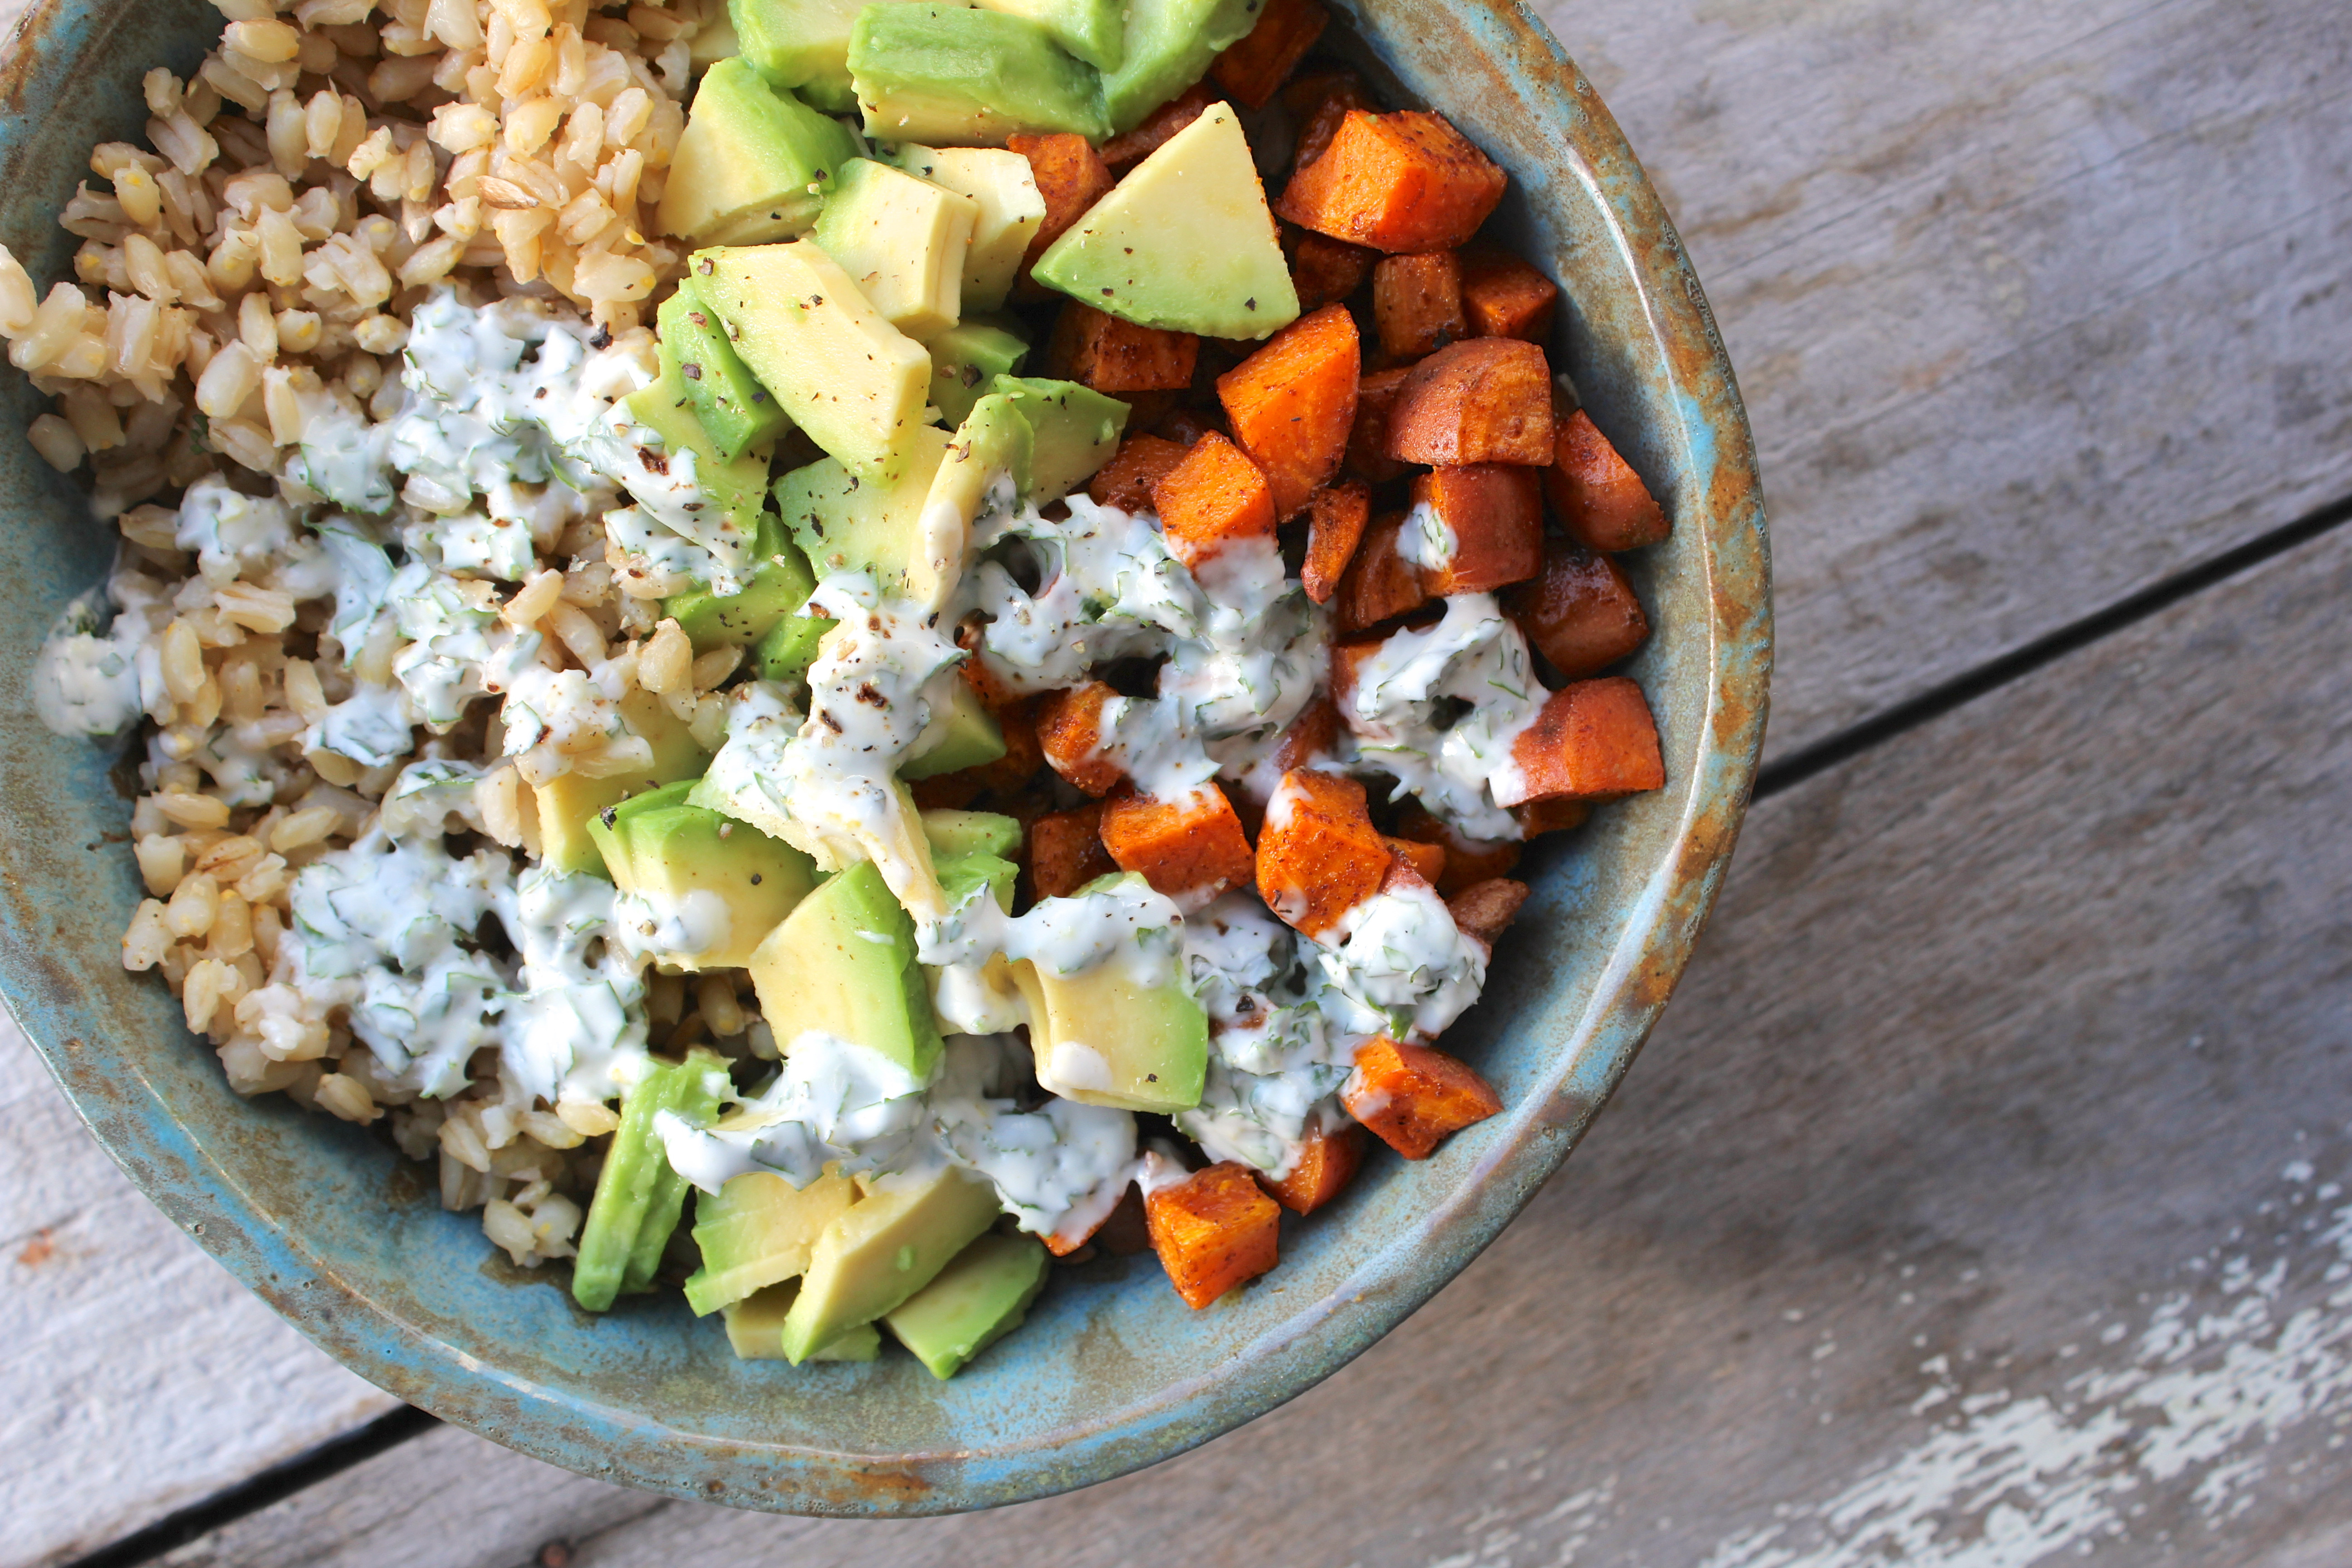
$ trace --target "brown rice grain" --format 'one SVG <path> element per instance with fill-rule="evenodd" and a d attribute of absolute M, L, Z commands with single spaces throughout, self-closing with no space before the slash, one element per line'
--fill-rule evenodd
<path fill-rule="evenodd" d="M 249 906 L 245 899 L 232 889 L 225 889 L 220 895 L 217 911 L 207 935 L 207 951 L 212 956 L 224 960 L 233 960 L 251 952 L 254 946 Z"/>
<path fill-rule="evenodd" d="M 701 976 L 696 986 L 696 1003 L 698 1010 L 715 1036 L 730 1037 L 740 1035 L 746 1024 L 746 1016 L 738 1000 L 731 976 L 722 972 L 713 972 Z"/>
<path fill-rule="evenodd" d="M 693 661 L 691 644 L 675 619 L 664 619 L 640 653 L 637 669 L 638 684 L 645 689 L 657 694 L 676 691 L 690 684 Z"/>
<path fill-rule="evenodd" d="M 315 1099 L 320 1107 L 344 1121 L 363 1124 L 372 1122 L 382 1114 L 366 1088 L 359 1079 L 341 1073 L 329 1073 L 321 1076 L 315 1088 Z"/>
<path fill-rule="evenodd" d="M 171 944 L 171 936 L 164 923 L 165 905 L 153 898 L 142 900 L 122 940 L 122 963 L 127 970 L 143 972 L 153 968 L 163 958 Z"/>
<path fill-rule="evenodd" d="M 164 927 L 173 938 L 184 941 L 204 936 L 208 931 L 219 910 L 219 888 L 212 877 L 200 873 L 193 873 L 183 879 L 170 899 L 164 916 Z"/>
<path fill-rule="evenodd" d="M 134 851 L 143 882 L 149 893 L 158 898 L 168 897 L 185 875 L 187 859 L 184 845 L 176 836 L 151 835 L 134 840 Z"/>
<path fill-rule="evenodd" d="M 326 839 L 343 821 L 341 814 L 330 805 L 312 805 L 298 810 L 289 816 L 272 831 L 268 840 L 270 849 L 283 855 Z"/>
<path fill-rule="evenodd" d="M 619 1117 L 612 1109 L 601 1102 L 569 1099 L 557 1100 L 553 1112 L 565 1125 L 584 1138 L 603 1136 L 616 1130 L 619 1125 Z"/>
<path fill-rule="evenodd" d="M 548 627 L 580 663 L 583 668 L 593 669 L 607 657 L 605 641 L 599 628 L 580 607 L 566 601 L 559 601 L 546 615 L 545 621 Z"/>
<path fill-rule="evenodd" d="M 71 425 L 65 419 L 54 414 L 44 414 L 36 417 L 27 428 L 28 442 L 46 463 L 60 473 L 70 473 L 79 467 L 87 455 L 87 449 Z"/>

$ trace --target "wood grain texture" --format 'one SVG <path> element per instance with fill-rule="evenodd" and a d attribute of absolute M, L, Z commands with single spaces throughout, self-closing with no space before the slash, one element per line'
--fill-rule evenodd
<path fill-rule="evenodd" d="M 656 1568 L 683 1559 L 1045 1568 L 1174 1560 L 1207 1565 L 1620 1563 L 1775 1568 L 1914 1564 L 2014 1568 L 2095 1544 L 2101 1563 L 2333 1563 L 2352 1531 L 2352 536 L 2339 531 L 1759 806 L 1700 968 L 1585 1149 L 1482 1260 L 1364 1359 L 1287 1407 L 1194 1455 L 1078 1495 L 961 1520 L 881 1524 L 780 1520 L 632 1499 L 450 1432 L 408 1446 L 190 1552 L 191 1563 L 509 1564 L 534 1539 L 570 1539 L 583 1565 Z M 523 1530 L 481 1513 L 479 1552 L 409 1552 L 395 1527 L 340 1531 L 341 1499 L 497 1497 L 499 1476 L 527 1496 Z M 442 1518 L 431 1542 L 470 1539 Z"/>

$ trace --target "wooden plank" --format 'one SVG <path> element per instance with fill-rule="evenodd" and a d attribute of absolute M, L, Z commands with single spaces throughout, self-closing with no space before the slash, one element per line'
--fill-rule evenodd
<path fill-rule="evenodd" d="M 2338 531 L 1759 806 L 1701 966 L 1585 1151 L 1464 1279 L 1350 1369 L 1283 1410 L 1192 1456 L 1078 1495 L 961 1520 L 882 1524 L 778 1520 L 665 1503 L 600 1532 L 594 1521 L 626 1500 L 454 1433 L 383 1457 L 334 1486 L 374 1498 L 478 1497 L 493 1475 L 533 1489 L 529 1528 L 476 1553 L 404 1556 L 394 1528 L 347 1537 L 316 1500 L 224 1534 L 195 1562 L 493 1564 L 577 1508 L 576 1563 L 613 1568 L 739 1557 L 829 1565 L 1119 1564 L 1175 1554 L 1203 1564 L 1650 1562 L 1746 1568 L 2022 1564 L 2095 1545 L 2102 1561 L 2321 1563 L 2352 1537 L 2352 936 L 2341 899 L 2351 880 L 2352 531 Z"/>

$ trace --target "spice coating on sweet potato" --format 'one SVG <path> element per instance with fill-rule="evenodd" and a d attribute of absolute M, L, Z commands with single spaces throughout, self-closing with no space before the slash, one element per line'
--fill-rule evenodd
<path fill-rule="evenodd" d="M 1171 898 L 1214 893 L 1252 882 L 1255 873 L 1254 854 L 1233 806 L 1223 790 L 1213 781 L 1191 797 L 1166 802 L 1137 794 L 1105 802 L 1100 825 L 1101 842 L 1120 869 L 1142 874 L 1154 889 Z"/>
<path fill-rule="evenodd" d="M 1511 808 L 1511 813 L 1527 838 L 1531 839 L 1548 833 L 1571 830 L 1580 826 L 1591 817 L 1591 803 L 1566 797 L 1556 798 L 1531 801 Z"/>
<path fill-rule="evenodd" d="M 1444 867 L 1433 882 L 1442 897 L 1450 898 L 1476 883 L 1505 876 L 1517 866 L 1522 846 L 1514 842 L 1469 839 L 1415 803 L 1405 807 L 1396 822 L 1397 837 L 1438 845 L 1445 850 Z"/>
<path fill-rule="evenodd" d="M 1195 1310 L 1205 1308 L 1232 1289 L 1274 1268 L 1277 1260 L 1280 1206 L 1262 1191 L 1246 1166 L 1225 1161 L 1148 1194 L 1144 1205 L 1151 1243 L 1179 1295 Z"/>
<path fill-rule="evenodd" d="M 1335 747 L 1341 725 L 1338 710 L 1329 700 L 1318 697 L 1308 703 L 1284 732 L 1273 754 L 1273 766 L 1282 773 L 1312 766 L 1329 758 Z"/>
<path fill-rule="evenodd" d="M 1427 604 L 1430 595 L 1418 567 L 1400 554 L 1399 539 L 1406 518 L 1402 514 L 1391 514 L 1370 523 L 1331 602 L 1337 633 L 1351 637 Z"/>
<path fill-rule="evenodd" d="M 1413 367 L 1399 366 L 1366 374 L 1360 382 L 1355 425 L 1349 444 L 1347 465 L 1350 471 L 1376 483 L 1399 478 L 1408 471 L 1407 467 L 1387 455 L 1391 413 Z"/>
<path fill-rule="evenodd" d="M 1370 499 L 1369 487 L 1357 479 L 1317 491 L 1309 500 L 1310 522 L 1307 555 L 1301 570 L 1301 583 L 1309 599 L 1318 605 L 1329 603 L 1360 543 L 1370 519 Z"/>
<path fill-rule="evenodd" d="M 1386 455 L 1400 461 L 1436 466 L 1498 462 L 1543 467 L 1555 462 L 1552 388 L 1543 350 L 1514 338 L 1475 339 L 1451 345 L 1418 363 L 1402 383 L 1388 414 L 1384 445 Z"/>
<path fill-rule="evenodd" d="M 1302 312 L 1310 312 L 1325 305 L 1346 300 L 1361 289 L 1380 253 L 1287 225 L 1284 243 Z"/>
<path fill-rule="evenodd" d="M 1338 474 L 1354 423 L 1361 362 L 1358 328 L 1346 308 L 1328 305 L 1281 330 L 1241 364 L 1218 378 L 1215 385 L 1235 441 L 1265 475 L 1278 519 L 1288 519 L 1304 508 L 1316 489 Z"/>
<path fill-rule="evenodd" d="M 1638 650 L 1650 631 L 1643 609 L 1624 573 L 1612 559 L 1565 541 L 1547 541 L 1541 569 L 1534 578 L 1514 588 L 1505 598 L 1505 608 L 1521 627 L 1531 644 L 1570 680 L 1591 676 Z"/>
<path fill-rule="evenodd" d="M 1612 677 L 1572 683 L 1552 693 L 1535 720 L 1513 742 L 1513 767 L 1498 773 L 1491 786 L 1496 803 L 1507 806 L 1528 801 L 1563 796 L 1593 803 L 1663 788 L 1665 779 L 1656 727 L 1640 686 L 1629 678 Z"/>
<path fill-rule="evenodd" d="M 1460 931 L 1491 947 L 1513 921 L 1531 892 L 1526 883 L 1497 878 L 1477 882 L 1447 898 L 1447 907 Z"/>
<path fill-rule="evenodd" d="M 1465 1064 L 1437 1050 L 1381 1037 L 1359 1048 L 1354 1070 L 1342 1091 L 1342 1103 L 1361 1124 L 1408 1160 L 1426 1159 L 1449 1134 L 1500 1112 L 1501 1100 L 1481 1076 Z"/>
<path fill-rule="evenodd" d="M 1381 115 L 1350 109 L 1318 156 L 1299 165 L 1276 208 L 1280 216 L 1312 230 L 1393 253 L 1448 250 L 1466 243 L 1499 203 L 1507 183 L 1505 174 L 1438 114 L 1410 110 Z"/>
<path fill-rule="evenodd" d="M 1082 686 L 1045 695 L 1037 714 L 1037 735 L 1045 760 L 1057 774 L 1090 795 L 1100 797 L 1121 782 L 1123 770 L 1101 752 L 1103 713 L 1107 703 L 1118 694 L 1107 683 L 1092 679 Z"/>
<path fill-rule="evenodd" d="M 1423 508 L 1452 536 L 1452 552 L 1422 567 L 1423 584 L 1433 596 L 1489 592 L 1535 576 L 1542 563 L 1542 500 L 1537 470 L 1515 465 L 1480 464 L 1434 469 L 1415 478 L 1412 496 L 1416 511 Z"/>
<path fill-rule="evenodd" d="M 1441 844 L 1406 839 L 1393 836 L 1384 836 L 1398 863 L 1408 868 L 1423 881 L 1436 886 L 1444 874 L 1448 854 Z"/>
<path fill-rule="evenodd" d="M 1119 869 L 1102 843 L 1099 830 L 1104 810 L 1102 802 L 1092 801 L 1071 810 L 1041 816 L 1029 825 L 1027 832 L 1028 868 L 1034 897 L 1042 898 L 1070 896 L 1089 881 Z"/>
<path fill-rule="evenodd" d="M 1370 820 L 1364 786 L 1357 780 L 1307 769 L 1286 773 L 1270 802 L 1259 837 L 1255 862 L 1256 883 L 1262 900 L 1282 920 L 1313 938 L 1331 931 L 1349 911 L 1381 889 L 1394 856 Z"/>
<path fill-rule="evenodd" d="M 1024 279 L 1037 258 L 1118 183 L 1107 164 L 1084 136 L 1066 132 L 1046 134 L 1013 134 L 1007 139 L 1007 147 L 1028 160 L 1035 185 L 1047 211 L 1024 253 L 1020 270 Z"/>
<path fill-rule="evenodd" d="M 1546 488 L 1564 531 L 1589 549 L 1610 552 L 1645 547 L 1664 541 L 1669 534 L 1668 520 L 1638 474 L 1625 462 L 1581 408 L 1559 424 L 1551 464 L 1545 476 Z"/>
<path fill-rule="evenodd" d="M 1328 12 L 1315 0 L 1267 0 L 1250 33 L 1219 55 L 1210 69 L 1219 85 L 1253 109 L 1263 109 L 1328 26 Z"/>
<path fill-rule="evenodd" d="M 1465 310 L 1462 268 L 1454 252 L 1437 252 L 1384 257 L 1373 268 L 1372 313 L 1381 353 L 1391 360 L 1416 360 L 1472 334 Z"/>
<path fill-rule="evenodd" d="M 1349 110 L 1379 111 L 1380 106 L 1356 73 L 1343 69 L 1318 71 L 1295 79 L 1281 91 L 1284 104 L 1300 127 L 1293 159 L 1294 171 L 1316 161 L 1328 146 Z"/>
<path fill-rule="evenodd" d="M 1153 487 L 1154 504 L 1171 552 L 1191 568 L 1205 561 L 1230 543 L 1251 537 L 1272 537 L 1276 526 L 1274 494 L 1265 476 L 1249 456 L 1224 436 L 1213 431 L 1202 436 L 1182 460 Z"/>
<path fill-rule="evenodd" d="M 1338 1197 L 1360 1167 L 1365 1139 L 1361 1127 L 1347 1123 L 1334 1129 L 1310 1131 L 1303 1142 L 1289 1174 L 1278 1179 L 1264 1173 L 1256 1173 L 1260 1185 L 1285 1208 L 1304 1216 Z"/>
<path fill-rule="evenodd" d="M 1174 100 L 1158 109 L 1133 130 L 1108 141 L 1098 151 L 1103 163 L 1117 171 L 1141 160 L 1194 121 L 1220 96 L 1204 83 L 1197 83 Z"/>
<path fill-rule="evenodd" d="M 1113 458 L 1088 483 L 1087 494 L 1097 503 L 1132 513 L 1150 511 L 1153 506 L 1152 489 L 1184 459 L 1187 448 L 1182 445 L 1149 433 L 1128 436 Z"/>
<path fill-rule="evenodd" d="M 1476 248 L 1462 252 L 1462 298 L 1469 326 L 1477 336 L 1518 338 L 1541 344 L 1549 340 L 1559 291 L 1556 284 L 1521 258 L 1506 251 Z"/>
<path fill-rule="evenodd" d="M 1197 364 L 1200 345 L 1198 336 L 1129 322 L 1074 300 L 1064 306 L 1048 343 L 1047 374 L 1109 394 L 1188 388 Z"/>

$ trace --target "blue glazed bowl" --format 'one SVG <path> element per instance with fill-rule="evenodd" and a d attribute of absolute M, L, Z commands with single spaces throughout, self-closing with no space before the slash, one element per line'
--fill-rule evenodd
<path fill-rule="evenodd" d="M 0 710 L 0 991 L 98 1139 L 162 1209 L 325 1351 L 397 1396 L 552 1464 L 677 1496 L 775 1510 L 873 1517 L 973 1510 L 1081 1487 L 1163 1459 L 1257 1416 L 1344 1366 L 1468 1265 L 1562 1162 L 1629 1065 L 1688 959 L 1734 846 L 1764 727 L 1770 648 L 1767 542 L 1752 446 L 1730 368 L 1697 282 L 1654 192 L 1591 87 L 1526 6 L 1497 0 L 1340 0 L 1360 59 L 1403 100 L 1438 109 L 1511 173 L 1507 237 L 1567 285 L 1556 353 L 1597 419 L 1667 504 L 1674 538 L 1628 563 L 1658 630 L 1633 667 L 1660 718 L 1670 783 L 1529 855 L 1535 898 L 1497 953 L 1489 996 L 1447 1039 L 1495 1082 L 1508 1108 L 1415 1165 L 1379 1153 L 1339 1204 L 1286 1230 L 1279 1269 L 1203 1313 L 1187 1311 L 1148 1256 L 1063 1269 L 1022 1331 L 944 1385 L 903 1355 L 866 1366 L 744 1363 L 672 1293 L 592 1318 L 570 1303 L 561 1273 L 520 1275 L 486 1243 L 475 1215 L 448 1215 L 381 1141 L 284 1100 L 240 1101 L 159 980 L 119 968 L 119 938 L 139 898 L 115 757 L 42 730 L 22 683 L 54 616 L 107 569 L 111 534 L 23 437 L 39 403 L 21 376 L 6 375 L 1 422 L 0 647 L 17 695 Z M 201 0 L 39 0 L 0 67 L 0 237 L 45 280 L 70 275 L 70 241 L 53 225 L 95 142 L 141 134 L 140 77 L 157 63 L 191 72 L 221 24 Z"/>

